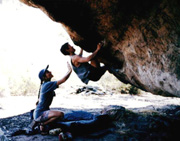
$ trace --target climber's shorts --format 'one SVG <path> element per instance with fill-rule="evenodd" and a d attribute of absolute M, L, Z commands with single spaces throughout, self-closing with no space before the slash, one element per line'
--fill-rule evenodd
<path fill-rule="evenodd" d="M 90 72 L 88 76 L 88 79 L 94 81 L 98 81 L 101 77 L 106 71 L 107 70 L 106 66 L 102 66 L 104 67 L 97 67 L 99 68 L 92 67 L 90 68 Z"/>

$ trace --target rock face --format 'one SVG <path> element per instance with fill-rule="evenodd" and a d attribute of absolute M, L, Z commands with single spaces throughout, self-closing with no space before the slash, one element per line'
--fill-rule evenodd
<path fill-rule="evenodd" d="M 180 0 L 145 0 L 98 0 L 19 0 L 26 4 L 43 10 L 51 19 L 64 25 L 74 43 L 90 53 L 95 49 L 98 42 L 103 41 L 105 42 L 104 48 L 98 53 L 98 59 L 103 63 L 112 67 L 113 74 L 121 81 L 125 83 L 129 83 L 144 90 L 157 94 L 164 95 L 172 95 L 180 97 Z"/>
<path fill-rule="evenodd" d="M 106 130 L 106 132 L 97 132 L 89 134 L 73 136 L 73 140 L 78 141 L 86 140 L 90 141 L 95 140 L 106 140 L 111 141 L 118 140 L 122 141 L 127 140 L 141 140 L 145 141 L 154 140 L 176 140 L 179 136 L 180 122 L 179 118 L 180 114 L 179 115 L 180 106 L 173 106 L 169 109 L 157 109 L 158 111 L 153 113 L 149 112 L 141 113 L 135 113 L 122 107 L 116 106 L 109 106 L 104 109 L 104 112 L 109 115 L 112 120 L 112 125 L 111 130 Z M 52 141 L 58 141 L 58 135 L 53 136 L 49 135 L 43 136 L 38 133 L 33 135 L 28 135 L 20 134 L 16 136 L 10 136 L 11 134 L 20 129 L 22 129 L 28 126 L 30 121 L 29 112 L 21 115 L 11 117 L 2 119 L 0 119 L 0 140 L 3 141 L 35 141 L 39 140 Z M 62 112 L 69 111 L 69 109 L 57 109 L 62 110 L 64 111 Z"/>

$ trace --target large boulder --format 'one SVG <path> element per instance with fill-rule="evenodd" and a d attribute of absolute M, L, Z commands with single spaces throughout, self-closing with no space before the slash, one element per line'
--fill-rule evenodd
<path fill-rule="evenodd" d="M 125 83 L 129 83 L 144 90 L 151 92 L 155 94 L 180 96 L 180 0 L 102 0 L 19 0 L 26 4 L 43 10 L 51 19 L 64 25 L 74 43 L 89 52 L 94 51 L 98 42 L 103 41 L 105 43 L 104 47 L 98 55 L 99 60 L 103 63 L 112 67 L 111 70 L 116 77 L 121 81 Z"/>

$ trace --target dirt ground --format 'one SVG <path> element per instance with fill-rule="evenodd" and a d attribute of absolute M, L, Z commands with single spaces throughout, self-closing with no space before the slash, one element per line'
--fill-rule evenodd
<path fill-rule="evenodd" d="M 180 99 L 173 97 L 167 97 L 157 96 L 150 93 L 146 93 L 139 95 L 121 94 L 111 91 L 104 91 L 98 87 L 90 86 L 89 88 L 81 92 L 77 93 L 78 87 L 59 91 L 55 94 L 57 94 L 52 103 L 51 108 L 57 108 L 65 112 L 70 111 L 74 111 L 81 110 L 86 111 L 92 113 L 99 113 L 102 111 L 110 111 L 108 114 L 113 117 L 113 128 L 109 128 L 107 134 L 100 137 L 88 136 L 78 136 L 73 140 L 133 140 L 152 140 L 156 139 L 160 140 L 169 139 L 178 135 L 176 131 L 179 127 L 180 123 L 179 119 L 180 115 Z M 28 125 L 30 121 L 29 111 L 35 107 L 36 96 L 29 96 L 27 97 L 19 96 L 17 97 L 4 97 L 0 99 L 0 136 L 9 140 L 37 140 L 58 140 L 58 136 L 43 136 L 38 134 L 32 136 L 22 135 L 11 137 L 8 136 L 10 132 L 14 131 L 18 128 L 22 128 Z M 79 87 L 80 89 L 83 87 Z"/>

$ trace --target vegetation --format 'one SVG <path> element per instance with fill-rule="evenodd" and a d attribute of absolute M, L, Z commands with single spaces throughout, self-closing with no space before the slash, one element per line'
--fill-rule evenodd
<path fill-rule="evenodd" d="M 20 96 L 37 95 L 39 88 L 40 84 L 38 83 L 39 81 L 36 74 L 32 74 L 27 70 L 22 71 L 21 73 L 15 72 L 7 73 L 3 84 L 4 85 L 0 85 L 0 96 L 12 95 L 13 96 Z M 111 74 L 107 72 L 98 82 L 94 83 L 96 85 L 103 87 L 105 91 L 115 91 L 124 94 L 140 94 L 141 91 L 135 87 L 129 84 L 125 84 L 121 82 L 115 77 Z M 66 86 L 67 85 L 77 85 L 78 81 L 77 83 L 73 83 L 67 82 Z M 77 77 L 76 77 L 72 79 L 74 80 L 72 81 L 76 82 Z M 57 73 L 53 71 L 53 73 L 54 73 L 56 74 Z M 73 77 L 72 75 L 71 77 Z M 57 79 L 56 77 L 55 79 Z M 37 77 L 34 77 L 35 76 Z"/>
<path fill-rule="evenodd" d="M 120 92 L 123 94 L 140 94 L 141 93 L 140 89 L 139 89 L 136 87 L 129 84 L 122 84 L 120 87 Z"/>
<path fill-rule="evenodd" d="M 110 90 L 108 89 L 115 91 L 117 91 L 123 94 L 140 94 L 141 92 L 141 90 L 136 87 L 129 84 L 125 84 L 120 81 L 115 77 L 111 74 L 107 73 L 100 79 L 100 85 L 102 85 L 106 90 Z"/>

